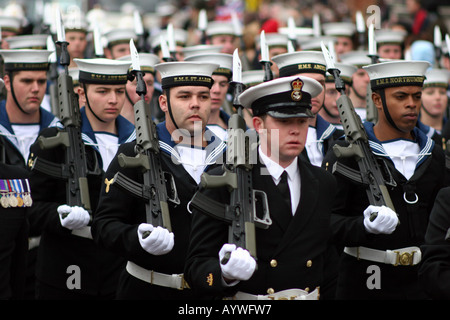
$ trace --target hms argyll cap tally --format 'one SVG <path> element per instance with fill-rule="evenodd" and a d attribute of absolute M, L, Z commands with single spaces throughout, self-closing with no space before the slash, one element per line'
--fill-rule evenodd
<path fill-rule="evenodd" d="M 239 97 L 240 103 L 246 108 L 251 108 L 254 116 L 259 116 L 267 114 L 275 118 L 310 117 L 314 116 L 311 110 L 311 99 L 319 94 L 323 89 L 322 85 L 317 81 L 311 78 L 296 75 L 298 76 L 283 77 L 261 83 L 254 86 L 244 91 Z"/>
<path fill-rule="evenodd" d="M 319 73 L 325 75 L 326 73 L 326 63 L 322 52 L 314 51 L 296 51 L 296 52 L 281 54 L 273 57 L 272 59 L 279 69 L 280 77 L 290 76 L 302 73 Z"/>
<path fill-rule="evenodd" d="M 166 62 L 158 64 L 155 67 L 162 77 L 161 84 L 163 89 L 180 86 L 204 86 L 211 88 L 213 83 L 212 74 L 219 66 L 219 64 L 210 63 L 194 61 L 178 61 L 174 62 Z"/>
<path fill-rule="evenodd" d="M 47 71 L 49 64 L 49 55 L 53 52 L 48 50 L 26 49 L 14 49 L 12 50 L 0 50 L 0 54 L 4 60 L 4 66 L 6 71 L 21 71 L 25 70 L 30 71 Z"/>
<path fill-rule="evenodd" d="M 388 87 L 409 86 L 418 86 L 422 87 L 425 79 L 425 74 L 428 68 L 431 66 L 429 62 L 423 61 L 408 61 L 403 60 L 399 61 L 391 61 L 368 65 L 363 67 L 368 73 L 372 90 L 381 89 Z"/>
<path fill-rule="evenodd" d="M 95 84 L 126 84 L 128 80 L 127 74 L 131 64 L 131 61 L 122 61 L 103 58 L 95 58 L 93 59 L 74 59 L 79 69 L 79 81 L 81 82 Z"/>

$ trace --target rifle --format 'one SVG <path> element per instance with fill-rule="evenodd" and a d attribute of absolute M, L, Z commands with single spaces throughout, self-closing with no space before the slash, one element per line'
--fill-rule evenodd
<path fill-rule="evenodd" d="M 367 111 L 366 120 L 373 123 L 376 123 L 378 119 L 378 112 L 376 108 L 372 99 L 372 92 L 370 82 L 367 86 L 366 97 L 366 107 Z M 374 26 L 375 25 L 371 24 L 368 29 L 368 55 L 371 59 L 373 65 L 379 62 L 379 58 L 377 54 L 376 43 L 374 36 Z"/>
<path fill-rule="evenodd" d="M 263 30 L 260 35 L 260 42 L 261 58 L 260 63 L 262 64 L 264 72 L 265 72 L 264 77 L 264 82 L 269 81 L 273 79 L 273 74 L 271 68 L 272 62 L 270 61 L 268 47 L 266 41 L 265 35 L 265 31 Z"/>
<path fill-rule="evenodd" d="M 49 149 L 61 146 L 65 146 L 65 163 L 61 164 L 57 164 L 42 158 L 37 157 L 31 164 L 31 169 L 36 170 L 53 177 L 61 179 L 66 181 L 66 201 L 69 206 L 80 206 L 92 214 L 87 177 L 88 174 L 98 174 L 101 172 L 97 163 L 94 171 L 88 173 L 85 150 L 81 135 L 81 115 L 77 95 L 75 95 L 73 88 L 73 81 L 68 71 L 68 67 L 70 63 L 70 56 L 67 50 L 68 42 L 65 41 L 65 36 L 60 14 L 59 10 L 57 10 L 58 16 L 56 21 L 58 34 L 57 43 L 61 48 L 60 64 L 64 67 L 65 71 L 59 75 L 57 80 L 58 90 L 59 113 L 61 122 L 65 128 L 52 137 L 44 137 L 40 136 L 37 140 L 41 149 Z"/>
<path fill-rule="evenodd" d="M 143 79 L 144 74 L 140 69 L 139 56 L 133 41 L 131 38 L 130 43 L 130 47 L 132 63 L 132 72 L 137 80 L 136 92 L 140 95 L 141 99 L 134 105 L 135 116 L 136 136 L 135 156 L 131 157 L 127 156 L 122 153 L 118 155 L 119 165 L 124 168 L 141 168 L 143 175 L 143 184 L 134 181 L 120 172 L 115 173 L 112 183 L 136 197 L 145 201 L 147 223 L 157 226 L 161 226 L 171 231 L 171 226 L 168 203 L 170 201 L 178 205 L 180 201 L 178 197 L 174 180 L 172 175 L 162 170 L 160 155 L 159 142 L 156 129 L 156 125 L 152 120 L 149 104 L 145 102 L 145 95 L 147 91 L 146 85 Z M 144 233 L 143 238 L 146 238 L 150 233 Z M 169 197 L 167 187 L 169 187 L 171 197 Z M 170 181 L 169 186 L 165 182 Z"/>
<path fill-rule="evenodd" d="M 332 149 L 337 158 L 353 158 L 358 162 L 359 171 L 348 167 L 337 161 L 333 164 L 333 173 L 337 173 L 344 177 L 365 187 L 370 204 L 377 206 L 387 206 L 395 211 L 394 206 L 392 202 L 386 184 L 394 188 L 396 184 L 385 162 L 381 162 L 382 167 L 371 150 L 368 137 L 361 120 L 355 110 L 349 97 L 345 95 L 345 85 L 343 81 L 340 77 L 340 70 L 335 67 L 333 59 L 322 41 L 322 49 L 327 65 L 327 71 L 335 78 L 335 86 L 341 95 L 337 100 L 337 104 L 346 139 L 350 144 L 347 148 L 335 144 Z M 377 217 L 377 213 L 373 213 L 370 218 L 372 222 Z M 384 178 L 388 175 L 388 179 Z"/>
<path fill-rule="evenodd" d="M 230 202 L 227 206 L 210 198 L 197 191 L 191 201 L 193 207 L 211 216 L 229 224 L 229 242 L 248 250 L 252 256 L 256 259 L 255 227 L 266 229 L 272 224 L 269 214 L 267 196 L 265 192 L 252 189 L 252 165 L 250 159 L 250 140 L 245 135 L 246 126 L 243 116 L 243 107 L 239 100 L 239 95 L 243 92 L 244 86 L 241 79 L 241 66 L 237 48 L 233 55 L 233 81 L 234 93 L 233 104 L 237 111 L 230 118 L 228 123 L 229 135 L 227 142 L 227 162 L 223 165 L 224 173 L 220 176 L 214 176 L 203 172 L 200 184 L 201 188 L 214 188 L 226 186 L 230 193 Z M 256 203 L 261 202 L 263 217 L 259 218 L 256 214 Z M 221 263 L 225 265 L 229 258 L 228 252 Z"/>

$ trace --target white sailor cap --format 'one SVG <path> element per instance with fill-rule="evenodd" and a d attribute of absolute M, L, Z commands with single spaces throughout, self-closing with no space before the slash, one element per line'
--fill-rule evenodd
<path fill-rule="evenodd" d="M 262 70 L 251 70 L 243 71 L 242 74 L 242 83 L 248 88 L 261 83 L 264 82 L 264 78 L 265 74 L 264 70 L 260 69 Z"/>
<path fill-rule="evenodd" d="M 155 50 L 161 45 L 161 35 L 167 41 L 168 37 L 167 33 L 167 29 L 164 29 L 154 34 L 150 37 L 148 41 L 152 49 Z M 184 47 L 186 45 L 188 37 L 188 33 L 185 29 L 175 28 L 173 34 L 176 45 Z"/>
<path fill-rule="evenodd" d="M 406 36 L 406 32 L 402 30 L 380 29 L 377 30 L 376 29 L 374 35 L 377 45 L 380 46 L 384 44 L 403 44 L 404 40 Z"/>
<path fill-rule="evenodd" d="M 295 27 L 293 30 L 294 36 L 298 37 L 311 36 L 313 35 L 313 28 L 307 27 Z M 290 29 L 287 27 L 279 27 L 278 29 L 278 33 L 288 35 L 290 34 Z"/>
<path fill-rule="evenodd" d="M 296 51 L 296 52 L 281 54 L 274 57 L 272 59 L 279 69 L 280 77 L 295 75 L 301 73 L 319 73 L 325 75 L 326 71 L 326 62 L 324 58 L 323 53 L 318 51 Z"/>
<path fill-rule="evenodd" d="M 210 54 L 205 54 L 195 55 L 185 58 L 184 61 L 195 61 L 213 63 L 218 63 L 219 67 L 215 70 L 214 69 L 213 75 L 221 75 L 226 77 L 230 79 L 232 75 L 233 61 L 233 55 L 224 53 L 212 53 Z"/>
<path fill-rule="evenodd" d="M 0 26 L 2 30 L 2 31 L 6 31 L 15 32 L 16 33 L 20 31 L 22 23 L 20 18 L 15 17 L 11 16 L 6 16 L 2 15 L 1 17 L 0 15 Z"/>
<path fill-rule="evenodd" d="M 236 34 L 232 23 L 228 21 L 211 21 L 213 22 L 208 22 L 208 24 L 206 30 L 206 35 L 210 37 L 218 35 L 229 35 L 236 36 Z"/>
<path fill-rule="evenodd" d="M 430 87 L 442 87 L 447 88 L 449 87 L 450 75 L 450 71 L 445 69 L 430 69 L 425 74 L 426 78 L 424 82 L 423 88 Z"/>
<path fill-rule="evenodd" d="M 49 62 L 49 57 L 52 52 L 48 50 L 26 49 L 15 49 L 11 50 L 0 50 L 0 54 L 4 60 L 4 67 L 6 71 L 21 71 L 25 70 L 32 71 L 37 71 L 48 70 Z"/>
<path fill-rule="evenodd" d="M 80 84 L 79 81 L 79 68 L 75 67 L 68 68 L 69 76 L 71 76 L 73 82 L 73 86 L 78 86 Z"/>
<path fill-rule="evenodd" d="M 331 42 L 336 42 L 336 38 L 331 36 L 321 36 L 319 37 L 312 37 L 309 39 L 304 39 L 300 44 L 302 50 L 311 51 L 321 51 L 321 44 L 322 42 L 328 45 Z"/>
<path fill-rule="evenodd" d="M 117 44 L 125 43 L 129 43 L 130 39 L 135 39 L 136 41 L 137 37 L 135 30 L 130 28 L 126 28 L 122 29 L 114 29 L 107 32 L 104 35 L 105 38 L 109 47 L 113 46 Z"/>
<path fill-rule="evenodd" d="M 251 108 L 254 116 L 259 116 L 264 114 L 268 114 L 273 117 L 278 118 L 307 117 L 313 117 L 311 102 L 311 98 L 317 96 L 323 89 L 319 82 L 311 78 L 296 75 L 296 76 L 278 78 L 258 84 L 244 91 L 239 97 L 240 103 L 246 108 Z"/>
<path fill-rule="evenodd" d="M 144 72 L 149 72 L 153 74 L 155 74 L 156 70 L 155 69 L 155 65 L 161 62 L 161 60 L 157 55 L 150 53 L 139 53 L 140 70 Z M 115 60 L 122 61 L 126 61 L 131 63 L 131 57 L 130 55 L 126 55 L 118 58 Z M 132 67 L 131 65 L 130 68 Z"/>
<path fill-rule="evenodd" d="M 350 52 L 342 53 L 340 56 L 340 60 L 342 63 L 349 64 L 353 65 L 359 68 L 366 65 L 372 64 L 372 60 L 371 59 L 368 55 L 368 51 L 348 51 Z"/>
<path fill-rule="evenodd" d="M 185 47 L 182 50 L 185 59 L 193 55 L 203 54 L 220 53 L 223 47 L 222 45 L 213 45 L 203 44 L 201 45 L 197 45 Z"/>
<path fill-rule="evenodd" d="M 352 77 L 354 73 L 358 70 L 355 66 L 348 64 L 337 62 L 336 61 L 335 66 L 335 67 L 340 70 L 340 77 L 347 85 L 351 85 L 352 83 Z M 334 82 L 335 80 L 333 76 L 328 72 L 326 74 L 326 82 Z"/>
<path fill-rule="evenodd" d="M 74 59 L 79 69 L 79 81 L 84 83 L 101 84 L 125 84 L 128 80 L 128 71 L 132 61 L 122 61 L 104 58 L 94 58 L 92 59 Z"/>
<path fill-rule="evenodd" d="M 76 9 L 67 13 L 64 18 L 64 27 L 66 31 L 66 32 L 73 31 L 78 31 L 87 33 L 88 27 L 88 23 L 86 18 L 82 12 L 78 9 Z"/>
<path fill-rule="evenodd" d="M 22 35 L 9 37 L 5 39 L 8 44 L 10 49 L 46 49 L 47 45 L 47 41 L 48 35 L 44 34 L 32 34 L 30 35 Z"/>
<path fill-rule="evenodd" d="M 322 28 L 324 35 L 328 36 L 343 37 L 351 37 L 355 34 L 356 30 L 356 26 L 354 23 L 350 22 L 329 22 L 331 23 L 326 23 L 322 24 Z"/>
<path fill-rule="evenodd" d="M 211 88 L 213 83 L 212 74 L 219 66 L 218 64 L 194 61 L 177 61 L 173 62 L 168 62 L 160 63 L 155 66 L 156 70 L 161 74 L 161 84 L 163 89 L 179 86 L 204 86 Z"/>
<path fill-rule="evenodd" d="M 425 61 L 410 61 L 401 60 L 395 61 L 383 62 L 362 67 L 368 72 L 368 73 L 372 90 L 381 89 L 388 87 L 409 86 L 423 86 L 426 71 L 430 67 L 430 63 Z"/>
<path fill-rule="evenodd" d="M 269 49 L 274 47 L 278 47 L 287 48 L 289 40 L 288 35 L 286 34 L 278 33 L 274 33 L 270 32 L 272 33 L 265 33 L 265 35 L 266 43 Z M 260 39 L 262 38 L 258 34 L 255 38 L 255 42 L 259 48 L 260 45 Z"/>

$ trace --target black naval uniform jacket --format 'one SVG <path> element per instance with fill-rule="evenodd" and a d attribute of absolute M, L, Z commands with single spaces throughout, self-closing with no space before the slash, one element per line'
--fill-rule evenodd
<path fill-rule="evenodd" d="M 240 282 L 234 286 L 227 286 L 223 284 L 218 254 L 223 244 L 230 243 L 228 236 L 228 224 L 198 210 L 193 210 L 193 216 L 191 240 L 185 271 L 185 276 L 189 284 L 203 296 L 215 299 L 232 296 L 238 291 L 258 295 L 267 295 L 270 288 L 276 292 L 294 288 L 312 291 L 319 287 L 321 298 L 333 298 L 336 273 L 336 265 L 332 265 L 334 256 L 328 245 L 331 234 L 330 229 L 330 216 L 336 185 L 334 177 L 321 168 L 312 165 L 298 157 L 298 161 L 301 183 L 301 195 L 297 210 L 293 216 L 269 173 L 261 174 L 261 170 L 266 167 L 259 161 L 252 169 L 253 189 L 264 191 L 267 195 L 272 224 L 265 230 L 256 227 L 257 269 L 249 280 Z M 229 204 L 230 195 L 226 188 L 204 189 L 199 190 L 210 198 L 225 204 Z M 209 173 L 213 175 L 220 175 L 224 171 L 221 167 Z M 260 208 L 256 215 L 261 216 Z"/>
<path fill-rule="evenodd" d="M 396 169 L 392 161 L 384 151 L 380 141 L 376 138 L 373 132 L 373 123 L 365 122 L 364 126 L 368 135 L 371 148 L 376 157 L 384 159 L 397 185 L 396 187 L 388 187 L 389 193 L 399 219 L 400 223 L 392 234 L 374 234 L 366 232 L 363 223 L 363 211 L 368 207 L 369 203 L 365 188 L 337 174 L 337 194 L 331 221 L 333 236 L 338 248 L 363 246 L 368 248 L 382 250 L 394 250 L 414 246 L 419 247 L 423 244 L 430 213 L 437 193 L 443 187 L 445 176 L 444 154 L 442 149 L 417 128 L 414 129 L 414 136 L 421 149 L 420 156 L 413 176 L 408 180 Z M 412 266 L 395 266 L 357 258 L 341 251 L 341 256 L 338 282 L 336 292 L 336 299 L 421 299 L 426 297 L 419 286 L 417 277 L 418 265 Z M 330 170 L 337 159 L 331 149 L 322 163 Z M 359 170 L 356 161 L 352 158 L 338 160 L 342 163 L 354 169 Z M 367 285 L 368 281 L 373 284 L 381 283 L 381 288 L 374 288 Z M 369 266 L 378 266 L 380 273 L 375 273 Z M 413 202 L 417 196 L 417 203 L 408 203 L 404 199 Z M 337 141 L 341 145 L 349 145 L 344 141 Z"/>
<path fill-rule="evenodd" d="M 26 267 L 26 263 L 28 248 L 28 223 L 26 218 L 27 206 L 6 207 L 0 206 L 0 300 L 19 300 L 24 299 L 25 289 Z M 20 179 L 24 182 L 28 177 L 28 171 L 24 168 L 19 166 L 0 163 L 0 179 L 12 181 L 12 179 Z"/>
<path fill-rule="evenodd" d="M 92 233 L 96 242 L 128 261 L 132 262 L 145 269 L 165 274 L 182 274 L 189 240 L 189 235 L 192 215 L 188 210 L 187 206 L 197 187 L 197 183 L 185 169 L 182 164 L 176 161 L 178 154 L 174 148 L 175 144 L 166 128 L 166 122 L 157 124 L 157 131 L 160 142 L 161 163 L 163 171 L 171 173 L 174 178 L 180 204 L 176 205 L 169 201 L 169 208 L 171 225 L 174 236 L 174 247 L 168 254 L 156 256 L 150 254 L 142 248 L 139 242 L 137 231 L 139 224 L 147 223 L 146 218 L 145 202 L 131 195 L 114 184 L 110 185 L 108 189 L 103 185 L 96 216 L 92 225 Z M 151 284 L 141 280 L 128 273 L 124 268 L 120 278 L 117 299 L 150 299 L 154 300 L 165 299 L 190 299 L 194 298 L 192 290 L 188 289 L 180 290 Z M 135 181 L 143 184 L 143 175 L 141 169 L 120 167 L 116 156 L 111 163 L 106 173 L 106 179 L 111 180 L 118 171 Z M 207 148 L 209 161 L 213 167 L 217 158 L 223 156 L 226 144 L 217 138 L 212 140 Z M 118 152 L 131 157 L 135 156 L 135 141 L 121 145 Z"/>
<path fill-rule="evenodd" d="M 447 233 L 450 227 L 450 187 L 445 187 L 439 191 L 430 216 L 430 220 L 425 237 L 425 242 L 421 248 L 423 256 L 421 265 L 419 269 L 419 277 L 420 283 L 431 299 L 442 300 L 446 300 L 450 299 L 450 238 L 448 238 Z"/>
<path fill-rule="evenodd" d="M 125 262 L 115 255 L 95 244 L 92 238 L 87 238 L 72 234 L 72 231 L 62 226 L 57 211 L 59 205 L 66 204 L 66 182 L 50 176 L 33 169 L 30 175 L 30 180 L 34 203 L 29 213 L 29 219 L 32 233 L 41 236 L 37 259 L 36 274 L 37 280 L 49 286 L 59 289 L 68 289 L 67 282 L 70 275 L 75 275 L 74 270 L 79 269 L 81 283 L 80 288 L 70 290 L 81 295 L 113 297 L 117 285 L 118 271 Z M 95 209 L 97 205 L 101 186 L 104 180 L 104 172 L 102 168 L 102 158 L 97 148 L 88 144 L 95 142 L 94 133 L 85 114 L 84 107 L 81 111 L 82 119 L 82 136 L 85 147 L 88 170 L 93 173 L 98 163 L 99 174 L 88 174 L 89 194 L 93 218 L 96 214 Z M 60 164 L 65 163 L 65 151 L 63 146 L 50 149 L 42 150 L 36 141 L 30 148 L 30 163 L 38 157 Z M 116 120 L 120 144 L 135 139 L 134 125 L 120 115 Z M 60 128 L 52 127 L 42 131 L 40 135 L 44 137 L 54 137 Z M 73 265 L 76 269 L 71 269 Z"/>

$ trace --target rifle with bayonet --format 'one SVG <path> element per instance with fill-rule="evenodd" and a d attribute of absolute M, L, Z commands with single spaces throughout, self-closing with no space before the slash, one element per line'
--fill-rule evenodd
<path fill-rule="evenodd" d="M 439 26 L 437 25 L 435 25 L 434 30 L 434 46 L 435 52 L 436 68 L 440 68 L 440 65 L 442 53 L 442 34 Z"/>
<path fill-rule="evenodd" d="M 200 32 L 201 33 L 200 38 L 200 43 L 203 45 L 207 43 L 207 36 L 206 32 L 208 21 L 207 13 L 205 9 L 201 9 L 199 12 L 198 19 L 198 29 Z"/>
<path fill-rule="evenodd" d="M 141 168 L 143 175 L 143 184 L 134 181 L 119 171 L 114 176 L 112 184 L 116 185 L 127 192 L 136 197 L 145 201 L 147 223 L 157 226 L 161 226 L 171 231 L 171 225 L 169 211 L 168 200 L 178 205 L 179 201 L 175 183 L 172 175 L 163 171 L 160 156 L 159 141 L 156 129 L 156 126 L 151 117 L 149 104 L 145 102 L 145 95 L 147 91 L 146 83 L 143 78 L 144 74 L 140 68 L 139 56 L 132 39 L 130 41 L 130 48 L 132 63 L 132 73 L 137 79 L 136 93 L 142 98 L 134 104 L 136 135 L 135 157 L 131 157 L 127 156 L 122 153 L 118 155 L 118 161 L 120 166 L 124 168 Z M 150 233 L 144 233 L 143 238 L 147 237 Z"/>
<path fill-rule="evenodd" d="M 213 217 L 229 224 L 229 242 L 248 250 L 252 256 L 256 259 L 255 227 L 266 229 L 270 226 L 272 222 L 269 215 L 267 196 L 265 192 L 253 189 L 252 181 L 251 138 L 245 134 L 246 127 L 243 115 L 243 107 L 238 99 L 244 88 L 241 78 L 241 66 L 237 48 L 233 55 L 233 79 L 232 83 L 234 90 L 233 104 L 238 112 L 230 116 L 228 124 L 228 131 L 229 135 L 227 141 L 226 162 L 223 166 L 224 174 L 216 176 L 203 173 L 201 178 L 200 189 L 191 200 L 191 206 Z M 230 203 L 226 205 L 212 199 L 202 193 L 201 189 L 225 187 L 230 191 Z M 261 205 L 262 213 L 261 218 L 257 217 L 256 206 Z M 222 263 L 226 263 L 229 257 L 228 253 Z"/>
<path fill-rule="evenodd" d="M 267 46 L 265 35 L 265 31 L 263 30 L 260 35 L 260 44 L 261 58 L 260 62 L 262 65 L 264 72 L 264 77 L 263 82 L 269 81 L 273 79 L 273 74 L 271 69 L 272 63 L 270 60 L 269 53 L 268 44 Z"/>
<path fill-rule="evenodd" d="M 396 211 L 390 197 L 387 186 L 395 187 L 396 183 L 391 174 L 385 162 L 377 159 L 371 150 L 367 133 L 358 114 L 355 111 L 350 99 L 345 93 L 345 85 L 340 76 L 340 70 L 335 67 L 333 59 L 322 41 L 322 49 L 327 65 L 327 71 L 335 78 L 335 86 L 341 95 L 336 102 L 346 138 L 350 145 L 346 147 L 335 145 L 333 147 L 333 151 L 337 158 L 354 158 L 358 165 L 359 171 L 348 167 L 338 161 L 334 162 L 332 171 L 340 175 L 364 186 L 369 200 L 370 204 L 376 206 L 386 206 Z M 376 218 L 377 214 L 373 213 L 371 217 L 372 222 Z"/>
<path fill-rule="evenodd" d="M 67 49 L 69 43 L 65 41 L 65 36 L 60 14 L 59 9 L 56 21 L 58 35 L 56 44 L 61 47 L 61 51 L 60 64 L 65 68 L 64 72 L 60 73 L 57 79 L 59 111 L 60 121 L 64 125 L 64 129 L 60 130 L 54 137 L 44 137 L 40 136 L 37 141 L 41 149 L 45 150 L 60 146 L 64 146 L 65 150 L 65 163 L 61 164 L 57 164 L 39 157 L 35 158 L 31 165 L 31 170 L 36 170 L 53 177 L 61 179 L 66 181 L 66 203 L 70 206 L 79 206 L 85 208 L 91 215 L 92 211 L 90 200 L 87 176 L 89 174 L 100 174 L 101 172 L 97 163 L 93 171 L 89 172 L 86 159 L 85 146 L 82 140 L 81 133 L 81 115 L 77 96 L 74 92 L 72 78 L 69 74 L 68 69 L 70 62 L 70 56 Z"/>
<path fill-rule="evenodd" d="M 367 86 L 366 97 L 366 120 L 375 124 L 378 120 L 378 111 L 376 108 L 372 99 L 372 92 L 370 82 Z M 377 49 L 376 42 L 374 34 L 374 24 L 370 24 L 368 30 L 368 55 L 371 59 L 372 64 L 375 64 L 379 62 L 379 57 L 377 53 Z"/>
<path fill-rule="evenodd" d="M 358 34 L 358 38 L 359 50 L 364 50 L 365 48 L 365 27 L 364 18 L 361 12 L 362 11 L 357 11 L 355 20 L 356 28 Z"/>
<path fill-rule="evenodd" d="M 147 48 L 145 31 L 143 26 L 142 19 L 138 11 L 136 9 L 134 12 L 134 27 L 137 37 L 137 46 L 138 52 L 146 52 L 148 48 Z"/>

